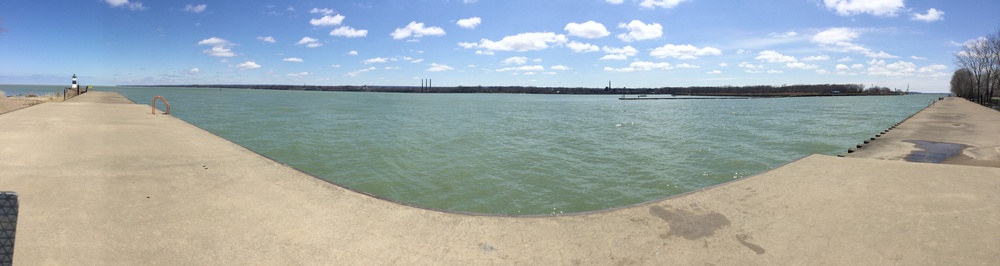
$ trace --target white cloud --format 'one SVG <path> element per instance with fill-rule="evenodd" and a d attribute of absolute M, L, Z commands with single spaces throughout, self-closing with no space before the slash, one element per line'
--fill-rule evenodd
<path fill-rule="evenodd" d="M 723 67 L 727 67 L 728 65 L 727 63 L 723 62 L 724 63 L 719 63 L 718 66 Z"/>
<path fill-rule="evenodd" d="M 601 50 L 598 46 L 587 43 L 581 43 L 574 41 L 573 41 L 565 45 L 569 48 L 575 53 L 581 53 L 596 52 Z"/>
<path fill-rule="evenodd" d="M 290 62 L 300 62 L 298 63 L 304 62 L 303 59 L 299 58 L 291 57 L 289 58 L 284 58 L 283 61 Z"/>
<path fill-rule="evenodd" d="M 502 61 L 502 64 L 510 64 L 523 65 L 527 63 L 528 59 L 527 57 L 509 57 Z"/>
<path fill-rule="evenodd" d="M 836 70 L 841 71 L 846 71 L 850 69 L 847 65 L 843 64 L 837 64 L 835 67 Z"/>
<path fill-rule="evenodd" d="M 852 58 L 848 56 L 848 57 L 841 58 L 836 61 L 838 62 L 849 62 L 854 60 Z"/>
<path fill-rule="evenodd" d="M 917 71 L 918 76 L 923 77 L 928 77 L 933 78 L 946 76 L 951 75 L 945 71 L 949 68 L 944 65 L 937 64 L 921 67 Z"/>
<path fill-rule="evenodd" d="M 822 44 L 834 44 L 842 42 L 848 42 L 853 40 L 859 37 L 860 34 L 849 28 L 839 27 L 841 28 L 831 28 L 818 33 L 812 37 L 811 41 Z"/>
<path fill-rule="evenodd" d="M 140 2 L 131 2 L 128 0 L 105 0 L 105 2 L 109 4 L 112 7 L 118 7 L 129 8 L 129 9 L 134 11 L 139 10 L 143 10 L 148 9 Z"/>
<path fill-rule="evenodd" d="M 461 27 L 464 28 L 469 29 L 473 29 L 477 27 L 482 21 L 480 17 L 471 17 L 473 18 L 462 19 L 457 21 L 456 24 Z"/>
<path fill-rule="evenodd" d="M 621 4 L 625 1 L 623 0 L 606 0 L 607 3 L 615 5 L 620 4 Z"/>
<path fill-rule="evenodd" d="M 540 50 L 548 48 L 550 44 L 561 45 L 565 44 L 568 40 L 565 35 L 548 32 L 529 32 L 505 37 L 499 41 L 494 41 L 486 39 L 481 39 L 479 43 L 459 43 L 459 45 L 467 49 L 476 48 L 485 49 L 490 51 L 477 51 L 477 54 L 492 54 L 492 51 L 516 51 L 520 52 L 529 51 Z"/>
<path fill-rule="evenodd" d="M 195 5 L 187 4 L 183 10 L 183 11 L 187 12 L 196 13 L 200 13 L 205 11 L 207 7 L 207 5 L 205 4 Z"/>
<path fill-rule="evenodd" d="M 862 64 L 852 64 L 851 69 L 863 69 L 864 67 L 864 65 Z"/>
<path fill-rule="evenodd" d="M 916 60 L 927 60 L 927 58 L 923 57 L 916 56 L 912 56 L 909 58 Z"/>
<path fill-rule="evenodd" d="M 356 71 L 350 72 L 344 75 L 344 76 L 349 77 L 357 77 L 361 75 L 363 73 L 375 70 L 377 69 L 374 67 L 368 67 L 370 68 L 361 69 Z"/>
<path fill-rule="evenodd" d="M 322 46 L 323 45 L 317 41 L 319 40 L 314 38 L 308 37 L 303 37 L 301 40 L 296 43 L 296 45 L 303 45 L 310 48 L 314 48 Z"/>
<path fill-rule="evenodd" d="M 898 77 L 907 76 L 913 76 L 917 70 L 916 65 L 910 62 L 898 61 L 894 63 L 887 63 L 883 60 L 873 59 L 868 62 L 868 74 L 878 76 Z"/>
<path fill-rule="evenodd" d="M 200 71 L 200 69 L 196 67 L 197 68 L 193 68 L 186 71 L 189 74 L 195 75 L 199 73 Z"/>
<path fill-rule="evenodd" d="M 821 55 L 817 56 L 811 56 L 800 59 L 803 61 L 825 61 L 830 59 L 830 57 L 826 55 Z"/>
<path fill-rule="evenodd" d="M 771 74 L 779 74 L 784 72 L 781 70 L 769 70 L 767 71 L 766 72 L 766 73 Z"/>
<path fill-rule="evenodd" d="M 798 33 L 794 31 L 787 31 L 789 32 L 781 33 L 770 33 L 769 36 L 779 38 L 788 38 L 793 37 L 798 35 Z"/>
<path fill-rule="evenodd" d="M 737 52 L 737 54 L 751 54 L 752 52 L 753 51 L 741 49 L 738 49 Z"/>
<path fill-rule="evenodd" d="M 752 63 L 744 62 L 746 61 L 739 63 L 738 66 L 742 68 L 753 69 L 757 69 L 764 68 L 764 66 L 762 65 L 753 65 Z"/>
<path fill-rule="evenodd" d="M 364 64 L 381 63 L 386 63 L 388 60 L 388 58 L 381 57 L 378 57 L 369 59 L 363 61 Z"/>
<path fill-rule="evenodd" d="M 572 22 L 567 24 L 564 28 L 570 36 L 576 36 L 591 39 L 604 37 L 610 35 L 610 33 L 603 24 L 593 21 L 588 21 L 583 23 L 578 23 Z"/>
<path fill-rule="evenodd" d="M 365 30 L 358 30 L 348 26 L 342 26 L 338 28 L 331 31 L 329 35 L 333 36 L 346 37 L 348 38 L 365 37 L 369 31 Z"/>
<path fill-rule="evenodd" d="M 450 70 L 452 70 L 455 68 L 446 65 L 434 63 L 432 63 L 430 68 L 429 68 L 425 71 L 434 72 L 438 72 Z"/>
<path fill-rule="evenodd" d="M 531 66 L 527 66 L 511 67 L 498 69 L 496 70 L 497 72 L 518 71 L 526 72 L 527 71 L 543 71 L 545 70 L 543 66 L 539 65 L 533 65 Z"/>
<path fill-rule="evenodd" d="M 420 38 L 426 35 L 431 36 L 439 36 L 447 34 L 442 28 L 438 27 L 425 27 L 423 23 L 418 23 L 412 20 L 406 27 L 402 28 L 398 28 L 390 35 L 396 40 L 403 39 L 411 37 Z"/>
<path fill-rule="evenodd" d="M 359 54 L 356 50 L 352 50 L 347 53 L 349 55 L 357 55 Z"/>
<path fill-rule="evenodd" d="M 334 16 L 325 15 L 321 18 L 317 19 L 311 19 L 310 24 L 314 26 L 333 26 L 340 25 L 346 17 L 342 15 L 338 14 Z"/>
<path fill-rule="evenodd" d="M 246 61 L 246 62 L 236 65 L 236 67 L 246 70 L 252 69 L 256 69 L 261 68 L 261 65 L 259 65 L 253 61 Z"/>
<path fill-rule="evenodd" d="M 259 36 L 258 35 L 257 40 L 259 40 L 270 43 L 276 43 L 276 40 L 271 36 Z"/>
<path fill-rule="evenodd" d="M 943 16 L 945 13 L 934 8 L 930 8 L 926 14 L 912 13 L 911 20 L 921 21 L 926 22 L 931 22 L 943 20 Z"/>
<path fill-rule="evenodd" d="M 638 54 L 638 50 L 631 46 L 627 46 L 620 48 L 609 47 L 605 46 L 602 50 L 608 54 L 603 57 L 599 60 L 625 60 L 629 57 L 634 56 Z"/>
<path fill-rule="evenodd" d="M 567 66 L 561 65 L 554 65 L 556 66 L 551 66 L 550 69 L 555 70 L 570 70 L 571 68 Z"/>
<path fill-rule="evenodd" d="M 721 50 L 711 47 L 698 48 L 692 45 L 680 45 L 666 44 L 666 45 L 652 49 L 649 56 L 660 58 L 673 57 L 679 59 L 697 59 L 697 56 L 714 55 L 721 55 Z"/>
<path fill-rule="evenodd" d="M 711 71 L 705 73 L 707 74 L 719 74 L 723 73 L 719 70 L 713 70 Z"/>
<path fill-rule="evenodd" d="M 824 3 L 827 8 L 835 10 L 838 15 L 844 16 L 848 16 L 866 13 L 877 16 L 894 16 L 905 7 L 904 0 L 823 0 Z"/>
<path fill-rule="evenodd" d="M 786 62 L 786 67 L 796 69 L 817 69 L 818 67 L 817 65 L 802 63 L 804 62 L 788 62 L 787 64 Z"/>
<path fill-rule="evenodd" d="M 626 34 L 619 34 L 617 37 L 623 41 L 628 42 L 655 39 L 661 37 L 663 33 L 662 31 L 663 27 L 658 23 L 646 24 L 638 20 L 632 20 L 629 24 L 619 23 L 618 28 L 628 29 L 630 31 Z"/>
<path fill-rule="evenodd" d="M 632 72 L 641 71 L 662 70 L 666 70 L 673 69 L 673 66 L 666 62 L 654 62 L 636 61 L 629 64 L 629 67 L 621 68 L 617 68 L 605 67 L 604 69 L 605 71 L 620 72 Z"/>
<path fill-rule="evenodd" d="M 672 8 L 676 6 L 686 0 L 643 0 L 639 5 L 644 8 L 654 9 L 657 7 L 668 9 Z"/>
<path fill-rule="evenodd" d="M 293 77 L 299 77 L 306 76 L 310 74 L 310 72 L 300 72 L 298 73 L 292 73 L 286 74 L 286 76 Z"/>
<path fill-rule="evenodd" d="M 334 10 L 327 8 L 318 9 L 320 8 L 314 8 L 308 13 L 315 14 L 332 15 L 334 12 Z"/>
<path fill-rule="evenodd" d="M 677 68 L 686 69 L 697 68 L 701 68 L 699 67 L 701 66 L 697 65 L 690 64 L 684 63 L 674 66 Z"/>
<path fill-rule="evenodd" d="M 231 48 L 234 44 L 224 39 L 216 37 L 212 37 L 207 39 L 202 40 L 197 43 L 199 45 L 208 45 L 213 47 L 209 49 L 203 50 L 203 53 L 207 54 L 211 56 L 222 57 L 231 57 L 236 55 L 232 52 Z"/>
<path fill-rule="evenodd" d="M 424 61 L 424 59 L 418 59 L 414 60 L 411 60 L 410 63 L 420 63 Z"/>

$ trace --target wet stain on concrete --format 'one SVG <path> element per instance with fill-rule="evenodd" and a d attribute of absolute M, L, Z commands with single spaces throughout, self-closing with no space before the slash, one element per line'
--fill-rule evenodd
<path fill-rule="evenodd" d="M 717 212 L 694 212 L 682 209 L 670 209 L 659 206 L 652 206 L 649 210 L 650 214 L 663 220 L 668 223 L 670 228 L 666 236 L 678 236 L 683 237 L 689 240 L 693 240 L 713 235 L 715 231 L 731 224 L 727 217 Z"/>
<path fill-rule="evenodd" d="M 961 154 L 968 147 L 964 144 L 960 144 L 941 142 L 937 142 L 918 140 L 906 140 L 903 142 L 908 142 L 916 144 L 919 150 L 913 151 L 905 157 L 905 160 L 911 162 L 940 163 L 951 157 Z"/>
<path fill-rule="evenodd" d="M 748 241 L 749 237 L 749 235 L 745 234 L 738 234 L 737 236 L 736 234 L 736 239 L 743 245 L 754 251 L 755 253 L 759 255 L 763 254 L 767 251 L 766 250 L 758 245 L 755 244 Z"/>

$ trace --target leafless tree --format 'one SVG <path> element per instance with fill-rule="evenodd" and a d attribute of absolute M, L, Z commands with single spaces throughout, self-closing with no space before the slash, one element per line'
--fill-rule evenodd
<path fill-rule="evenodd" d="M 971 99 L 973 95 L 973 79 L 972 74 L 967 68 L 961 68 L 955 71 L 950 82 L 951 91 L 955 96 L 964 98 Z"/>
<path fill-rule="evenodd" d="M 954 62 L 960 69 L 966 69 L 971 76 L 971 88 L 970 93 L 966 97 L 971 100 L 983 104 L 988 104 L 1000 88 L 1000 28 L 997 31 L 986 36 L 969 42 L 955 56 Z M 956 75 L 960 72 L 956 70 Z"/>

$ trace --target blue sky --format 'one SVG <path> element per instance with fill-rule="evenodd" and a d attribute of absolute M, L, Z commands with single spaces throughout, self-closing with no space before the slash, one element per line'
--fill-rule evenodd
<path fill-rule="evenodd" d="M 148 84 L 217 84 L 420 85 L 420 79 L 432 79 L 437 86 L 468 85 L 605 87 L 609 80 L 616 87 L 635 87 L 857 83 L 928 92 L 946 92 L 954 66 L 951 60 L 962 44 L 1000 28 L 1000 1 L 984 0 L 951 1 L 877 0 L 542 0 L 222 1 L 89 0 L 76 1 L 4 0 L 0 2 L 0 26 L 7 30 L 0 34 L 0 84 L 66 84 L 74 73 L 87 85 Z"/>

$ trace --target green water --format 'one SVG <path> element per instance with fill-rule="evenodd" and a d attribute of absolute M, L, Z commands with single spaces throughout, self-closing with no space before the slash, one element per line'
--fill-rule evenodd
<path fill-rule="evenodd" d="M 545 214 L 590 211 L 622 206 L 658 199 L 756 174 L 811 154 L 836 155 L 924 108 L 940 95 L 750 99 L 746 100 L 689 100 L 617 101 L 617 95 L 588 96 L 491 94 L 403 94 L 379 93 L 275 91 L 231 89 L 127 88 L 97 88 L 117 91 L 137 102 L 148 105 L 154 96 L 163 95 L 171 102 L 173 115 L 257 152 L 328 181 L 391 200 L 422 207 L 454 211 L 501 214 Z"/>

